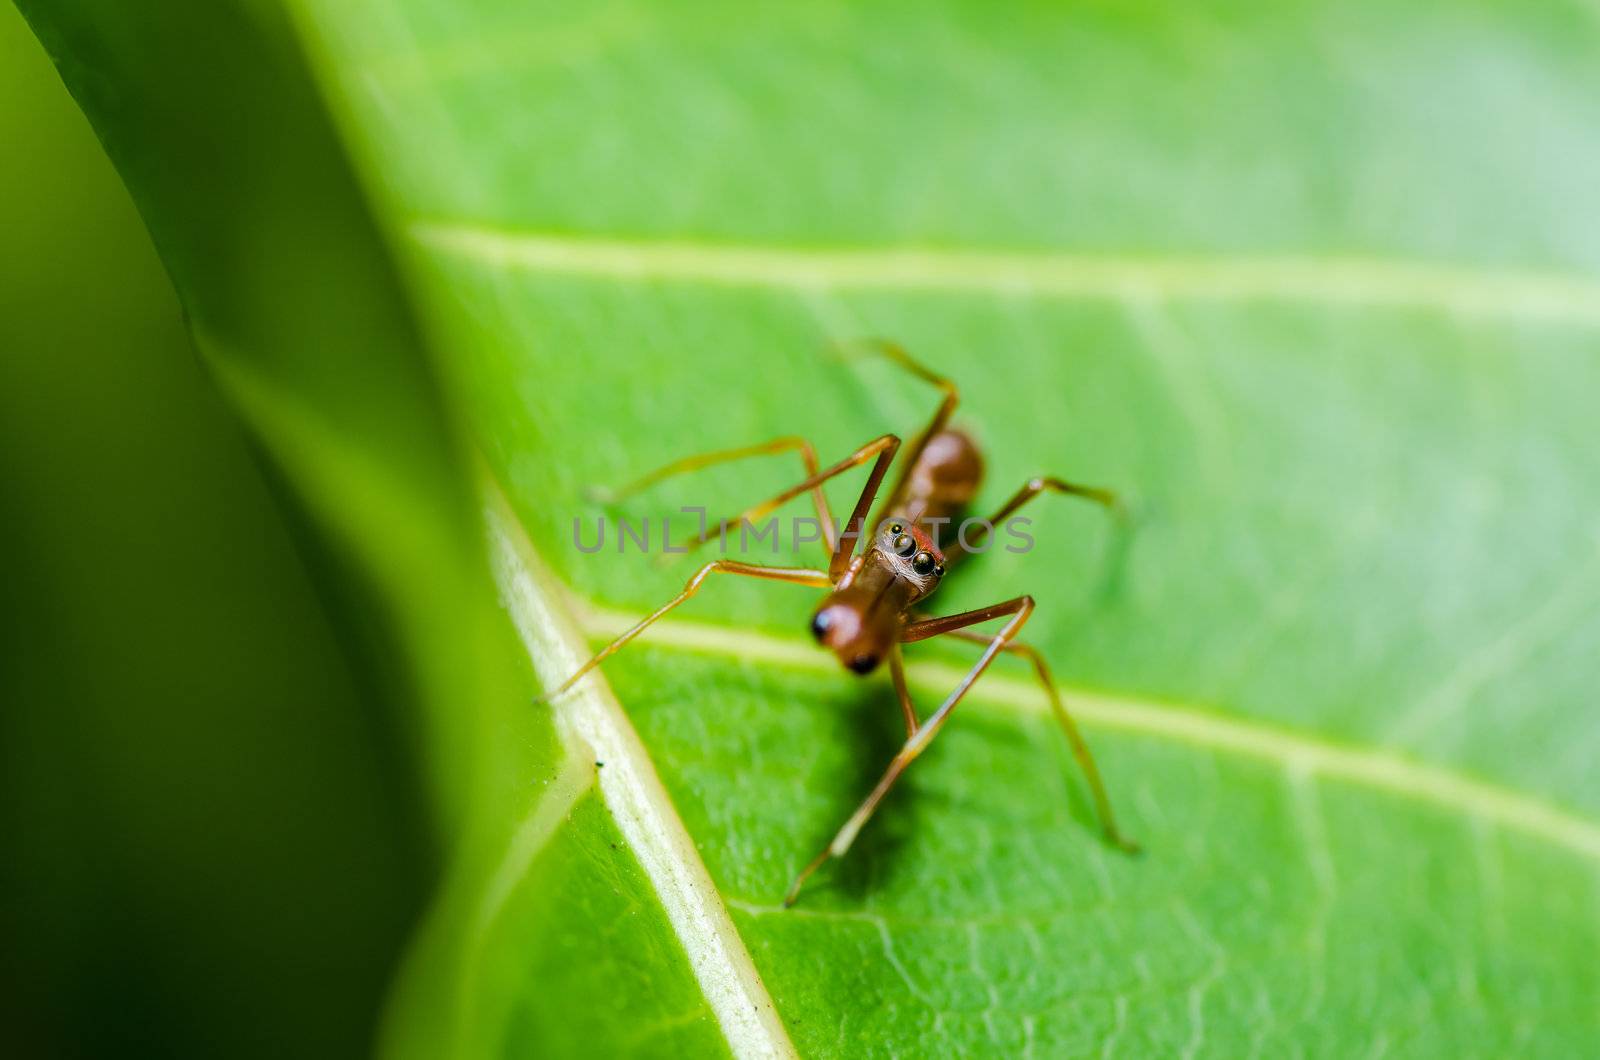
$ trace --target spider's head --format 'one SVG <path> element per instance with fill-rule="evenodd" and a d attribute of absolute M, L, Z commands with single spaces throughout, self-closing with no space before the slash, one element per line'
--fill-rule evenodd
<path fill-rule="evenodd" d="M 886 524 L 872 543 L 873 558 L 910 589 L 909 603 L 927 596 L 937 588 L 945 572 L 945 558 L 929 535 L 914 522 L 897 519 Z"/>

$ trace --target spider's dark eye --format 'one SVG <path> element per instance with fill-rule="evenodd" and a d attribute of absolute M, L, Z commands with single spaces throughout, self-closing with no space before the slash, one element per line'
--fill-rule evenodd
<path fill-rule="evenodd" d="M 892 545 L 895 552 L 902 557 L 909 557 L 916 551 L 916 542 L 911 536 L 902 533 L 893 540 Z"/>
<path fill-rule="evenodd" d="M 898 535 L 902 533 L 904 528 L 901 523 L 894 523 L 889 526 L 889 532 L 894 535 Z"/>
<path fill-rule="evenodd" d="M 936 565 L 934 568 L 933 573 L 936 578 L 941 578 L 945 572 L 945 569 L 943 565 Z"/>
<path fill-rule="evenodd" d="M 932 554 L 925 551 L 917 553 L 912 560 L 912 568 L 917 574 L 926 576 L 935 572 L 937 564 Z"/>

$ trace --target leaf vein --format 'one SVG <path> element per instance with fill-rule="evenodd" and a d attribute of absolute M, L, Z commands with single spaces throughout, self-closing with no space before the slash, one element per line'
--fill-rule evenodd
<path fill-rule="evenodd" d="M 1315 772 L 1319 777 L 1364 786 L 1473 816 L 1546 841 L 1591 861 L 1600 862 L 1600 824 L 1543 799 L 1472 776 L 1381 749 L 1343 744 L 1253 720 L 1232 718 L 1176 703 L 1137 699 L 1063 685 L 1076 715 L 1086 724 L 1180 742 L 1273 763 L 1286 770 L 1294 765 Z M 644 639 L 656 646 L 812 671 L 834 672 L 835 667 L 811 645 L 794 638 L 677 619 L 666 619 L 654 625 Z M 1049 707 L 1037 685 L 1001 674 L 985 675 L 976 703 L 1042 715 Z M 586 631 L 595 639 L 612 637 L 633 624 L 635 617 L 573 598 L 571 603 Z M 965 675 L 965 669 L 938 662 L 918 661 L 907 666 L 908 678 L 920 687 L 949 688 Z"/>
<path fill-rule="evenodd" d="M 914 247 L 831 248 L 583 237 L 454 222 L 416 220 L 407 227 L 411 239 L 425 250 L 498 268 L 624 281 L 678 281 L 741 287 L 789 288 L 804 291 L 863 289 L 983 293 L 1000 296 L 1130 300 L 1158 298 L 1219 302 L 1288 302 L 1320 305 L 1432 310 L 1465 317 L 1525 317 L 1600 325 L 1600 277 L 1549 270 L 1501 268 L 1381 257 L 1124 255 Z"/>

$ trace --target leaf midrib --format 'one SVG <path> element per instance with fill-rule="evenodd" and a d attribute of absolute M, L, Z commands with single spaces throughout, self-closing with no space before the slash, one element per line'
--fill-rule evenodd
<path fill-rule="evenodd" d="M 785 1058 L 797 1055 L 774 1004 L 683 823 L 655 772 L 654 764 L 602 676 L 596 672 L 555 701 L 557 728 L 569 754 L 576 744 L 586 756 L 603 755 L 610 766 L 597 781 L 604 802 L 659 899 L 710 1010 L 715 1016 L 731 1052 L 740 1057 Z M 586 651 L 569 616 L 563 613 L 558 593 L 496 483 L 485 475 L 486 524 L 495 577 L 503 600 L 532 663 L 547 682 L 575 670 Z M 503 867 L 508 874 L 516 870 L 508 861 Z"/>

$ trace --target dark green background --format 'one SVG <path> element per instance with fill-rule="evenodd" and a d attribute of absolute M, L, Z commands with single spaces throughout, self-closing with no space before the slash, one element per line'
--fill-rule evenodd
<path fill-rule="evenodd" d="M 0 485 L 5 499 L 0 545 L 6 568 L 0 600 L 0 881 L 0 1051 L 13 1056 L 115 1051 L 220 1056 L 361 1055 L 368 1051 L 383 991 L 435 868 L 416 814 L 401 735 L 390 730 L 380 691 L 364 685 L 342 649 L 306 561 L 308 551 L 192 349 L 175 298 L 130 200 L 41 48 L 10 4 L 0 6 Z"/>

